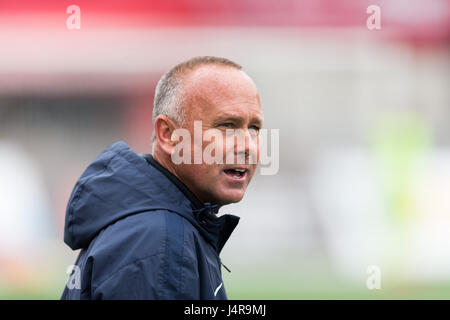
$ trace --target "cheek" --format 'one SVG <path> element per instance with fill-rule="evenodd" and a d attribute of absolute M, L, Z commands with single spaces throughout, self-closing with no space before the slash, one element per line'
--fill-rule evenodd
<path fill-rule="evenodd" d="M 224 135 L 223 140 L 224 142 L 222 147 L 223 147 L 224 152 L 234 152 L 234 136 Z"/>
<path fill-rule="evenodd" d="M 254 163 L 255 164 L 254 167 L 259 163 L 260 155 L 260 141 L 259 136 L 251 140 L 251 144 L 249 149 L 250 153 L 251 161 L 250 163 Z"/>
<path fill-rule="evenodd" d="M 260 138 L 258 135 L 256 145 L 256 151 L 257 163 L 259 162 L 260 156 Z"/>
<path fill-rule="evenodd" d="M 208 184 L 215 183 L 220 172 L 219 168 L 218 166 L 214 164 L 210 165 L 206 164 L 202 164 L 202 165 L 197 166 L 197 168 L 193 173 L 196 179 L 200 183 L 204 184 Z"/>
<path fill-rule="evenodd" d="M 228 162 L 226 161 L 231 161 L 231 158 L 234 157 L 234 142 L 233 138 L 228 137 L 224 134 L 215 146 L 218 151 L 220 148 L 222 155 L 222 164 L 227 164 Z"/>
<path fill-rule="evenodd" d="M 258 164 L 253 164 L 255 165 L 251 165 L 251 169 L 252 168 L 250 173 L 248 177 L 248 180 L 252 179 L 252 178 L 254 175 L 256 171 L 257 165 Z"/>

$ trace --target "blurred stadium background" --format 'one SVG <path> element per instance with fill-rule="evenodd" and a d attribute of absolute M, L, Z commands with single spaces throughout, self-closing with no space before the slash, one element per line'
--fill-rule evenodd
<path fill-rule="evenodd" d="M 89 163 L 108 145 L 122 139 L 137 152 L 150 153 L 152 128 L 151 119 L 154 88 L 159 77 L 174 64 L 196 55 L 214 55 L 227 57 L 241 64 L 260 88 L 267 129 L 280 129 L 280 168 L 276 175 L 255 177 L 242 202 L 222 208 L 221 212 L 239 215 L 242 220 L 222 253 L 222 260 L 233 273 L 222 270 L 229 299 L 383 299 L 450 298 L 450 95 L 449 87 L 450 1 L 446 0 L 302 0 L 170 0 L 145 1 L 133 0 L 0 1 L 0 299 L 59 299 L 68 276 L 66 271 L 78 254 L 62 243 L 65 206 L 75 182 Z M 368 5 L 378 5 L 381 10 L 381 30 L 369 30 L 366 25 Z M 67 7 L 74 4 L 81 9 L 81 29 L 70 30 L 66 27 Z M 369 290 L 370 266 L 377 266 L 381 272 L 381 289 Z"/>

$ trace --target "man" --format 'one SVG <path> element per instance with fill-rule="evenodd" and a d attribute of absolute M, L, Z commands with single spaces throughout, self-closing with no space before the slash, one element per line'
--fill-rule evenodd
<path fill-rule="evenodd" d="M 259 130 L 262 124 L 262 111 L 256 86 L 239 65 L 227 59 L 214 57 L 197 57 L 177 65 L 165 74 L 158 83 L 155 94 L 153 115 L 154 129 L 152 154 L 137 155 L 123 142 L 117 142 L 105 150 L 85 171 L 76 184 L 69 201 L 66 214 L 64 241 L 73 249 L 81 249 L 72 273 L 61 299 L 227 299 L 221 275 L 220 252 L 240 219 L 232 215 L 216 216 L 221 206 L 240 201 L 255 171 L 259 155 Z M 199 133 L 209 137 L 210 144 L 203 143 L 204 137 L 197 138 Z M 186 148 L 178 148 L 182 143 Z"/>

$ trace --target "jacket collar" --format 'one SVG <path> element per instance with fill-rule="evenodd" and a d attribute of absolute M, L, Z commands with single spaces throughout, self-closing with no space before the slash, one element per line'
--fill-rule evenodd
<path fill-rule="evenodd" d="M 152 154 L 144 154 L 143 156 L 148 163 L 152 166 L 157 169 L 162 173 L 188 198 L 192 205 L 196 209 L 200 209 L 203 207 L 203 203 L 187 188 L 187 186 L 172 173 L 153 158 Z"/>

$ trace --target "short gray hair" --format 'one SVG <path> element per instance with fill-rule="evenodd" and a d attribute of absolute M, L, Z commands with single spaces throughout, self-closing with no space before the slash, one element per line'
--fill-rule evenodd
<path fill-rule="evenodd" d="M 158 82 L 155 91 L 153 113 L 153 126 L 155 123 L 156 118 L 160 115 L 165 115 L 177 123 L 182 125 L 185 115 L 185 111 L 183 107 L 183 77 L 187 72 L 192 71 L 201 66 L 210 64 L 230 67 L 241 70 L 242 66 L 226 58 L 211 56 L 198 56 L 176 65 L 163 75 Z M 154 142 L 156 138 L 155 130 L 153 130 L 152 141 Z"/>

